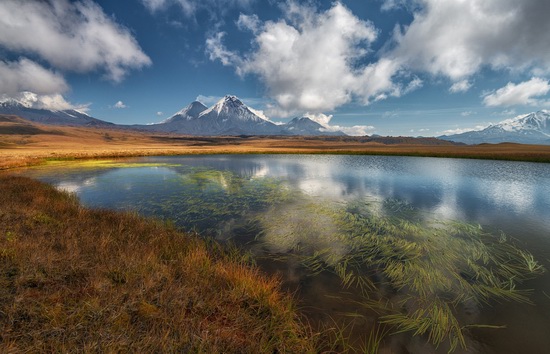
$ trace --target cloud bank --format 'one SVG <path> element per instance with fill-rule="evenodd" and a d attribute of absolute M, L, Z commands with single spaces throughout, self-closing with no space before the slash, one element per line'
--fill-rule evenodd
<path fill-rule="evenodd" d="M 505 86 L 495 91 L 490 93 L 484 97 L 483 102 L 486 106 L 502 106 L 506 107 L 516 105 L 529 105 L 533 106 L 542 105 L 546 103 L 537 98 L 546 95 L 550 90 L 550 86 L 549 81 L 538 77 L 535 77 L 527 81 L 516 84 L 510 82 Z"/>
<path fill-rule="evenodd" d="M 58 110 L 63 110 L 74 109 L 83 112 L 88 112 L 90 104 L 83 104 L 75 105 L 69 102 L 67 102 L 63 96 L 59 94 L 37 94 L 33 92 L 24 91 L 16 94 L 5 95 L 0 95 L 0 102 L 10 99 L 15 99 L 25 107 L 37 109 Z"/>
<path fill-rule="evenodd" d="M 397 27 L 393 39 L 395 48 L 388 54 L 413 70 L 419 70 L 435 75 L 442 75 L 456 82 L 472 76 L 485 66 L 495 70 L 530 71 L 541 73 L 550 73 L 550 53 L 544 44 L 550 42 L 550 21 L 546 18 L 550 10 L 550 3 L 546 0 L 471 0 L 451 1 L 429 0 L 400 1 L 414 8 L 414 21 L 408 27 Z M 386 2 L 386 4 L 395 4 L 395 0 Z"/>
<path fill-rule="evenodd" d="M 31 91 L 40 94 L 52 94 L 64 92 L 68 89 L 68 85 L 63 77 L 59 73 L 49 70 L 38 64 L 28 59 L 23 58 L 17 61 L 9 62 L 0 60 L 0 95 L 14 95 L 24 91 Z"/>
<path fill-rule="evenodd" d="M 250 50 L 241 54 L 224 46 L 224 32 L 213 33 L 206 41 L 207 53 L 210 59 L 235 68 L 239 76 L 255 75 L 265 84 L 267 95 L 277 103 L 269 113 L 284 116 L 306 111 L 317 113 L 329 111 L 352 101 L 365 105 L 391 97 L 399 97 L 421 87 L 424 83 L 415 75 L 426 75 L 431 78 L 449 80 L 449 93 L 463 93 L 471 89 L 475 76 L 482 70 L 503 71 L 540 77 L 550 74 L 550 53 L 544 43 L 550 43 L 550 22 L 546 19 L 550 10 L 550 3 L 546 0 L 448 0 L 387 0 L 382 2 L 382 10 L 391 11 L 396 8 L 404 8 L 412 13 L 412 23 L 396 25 L 394 31 L 378 53 L 372 53 L 371 44 L 379 38 L 379 31 L 371 22 L 360 19 L 338 1 L 331 8 L 323 12 L 312 6 L 289 0 L 282 6 L 284 14 L 281 20 L 263 22 L 255 15 L 241 15 L 236 23 L 239 29 L 251 32 L 254 37 Z"/>
<path fill-rule="evenodd" d="M 280 116 L 287 116 L 306 111 L 317 113 L 332 110 L 339 106 L 349 102 L 355 97 L 366 104 L 373 100 L 382 99 L 391 95 L 399 96 L 403 89 L 391 80 L 398 68 L 392 61 L 384 60 L 365 65 L 361 62 L 372 53 L 370 46 L 378 37 L 378 31 L 371 22 L 359 20 L 352 12 L 340 3 L 336 3 L 327 11 L 319 12 L 314 8 L 290 2 L 285 5 L 285 18 L 276 22 L 270 21 L 262 23 L 254 16 L 241 16 L 237 23 L 240 28 L 251 31 L 255 35 L 252 52 L 241 55 L 228 49 L 223 45 L 224 32 L 216 33 L 206 40 L 207 52 L 211 60 L 219 60 L 223 65 L 235 67 L 238 74 L 243 76 L 249 74 L 257 75 L 266 85 L 269 96 L 278 104 L 268 113 Z"/>
<path fill-rule="evenodd" d="M 151 60 L 142 50 L 130 31 L 105 14 L 99 5 L 90 0 L 73 1 L 63 0 L 40 1 L 28 0 L 2 0 L 0 4 L 0 47 L 21 58 L 16 61 L 0 60 L 0 94 L 20 97 L 22 92 L 33 92 L 38 95 L 46 95 L 38 101 L 46 108 L 63 107 L 72 106 L 63 99 L 64 103 L 59 103 L 59 97 L 69 89 L 68 85 L 61 73 L 66 71 L 82 73 L 98 71 L 103 72 L 106 79 L 115 82 L 121 82 L 130 70 L 138 69 L 151 64 Z M 51 68 L 46 68 L 42 63 L 48 63 Z"/>

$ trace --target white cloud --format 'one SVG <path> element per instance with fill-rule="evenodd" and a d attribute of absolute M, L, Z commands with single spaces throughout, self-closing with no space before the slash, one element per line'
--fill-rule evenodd
<path fill-rule="evenodd" d="M 449 89 L 449 92 L 454 93 L 460 93 L 467 92 L 472 86 L 471 82 L 465 79 L 454 83 Z"/>
<path fill-rule="evenodd" d="M 47 69 L 36 63 L 30 60 L 24 58 L 14 62 L 5 62 L 0 59 L 0 95 L 10 95 L 14 96 L 23 91 L 31 91 L 40 94 L 51 94 L 64 92 L 68 89 L 68 85 L 64 79 L 60 74 Z"/>
<path fill-rule="evenodd" d="M 550 43 L 550 22 L 546 16 L 550 11 L 550 2 L 546 0 L 471 0 L 451 1 L 429 0 L 409 0 L 408 4 L 415 4 L 414 19 L 409 26 L 396 29 L 394 37 L 394 49 L 385 54 L 413 70 L 420 70 L 436 75 L 443 75 L 456 82 L 464 80 L 476 73 L 485 66 L 495 69 L 506 69 L 516 71 L 530 71 L 544 73 L 550 72 L 550 52 L 543 43 Z M 386 0 L 384 4 L 385 8 L 391 8 L 404 2 Z"/>
<path fill-rule="evenodd" d="M 547 94 L 550 90 L 550 85 L 548 81 L 541 78 L 535 77 L 527 81 L 516 84 L 510 82 L 505 86 L 485 96 L 483 100 L 483 103 L 488 106 L 501 106 L 524 105 L 538 105 L 541 101 L 536 98 Z"/>
<path fill-rule="evenodd" d="M 100 6 L 89 0 L 70 2 L 66 0 L 36 1 L 26 0 L 2 0 L 0 4 L 0 45 L 15 53 L 31 53 L 37 55 L 58 69 L 80 72 L 105 71 L 105 77 L 115 82 L 121 81 L 130 69 L 138 69 L 151 63 L 150 58 L 143 52 L 135 39 L 128 29 L 118 24 L 104 13 Z"/>
<path fill-rule="evenodd" d="M 241 27 L 251 29 L 255 35 L 253 50 L 245 55 L 240 55 L 227 49 L 222 42 L 224 33 L 217 33 L 206 40 L 207 52 L 211 60 L 219 60 L 223 65 L 234 66 L 239 75 L 255 74 L 267 85 L 268 94 L 275 102 L 277 106 L 268 107 L 270 114 L 281 116 L 290 116 L 306 111 L 318 113 L 331 110 L 350 101 L 356 96 L 363 104 L 390 96 L 399 96 L 403 92 L 420 87 L 421 81 L 416 78 L 404 89 L 391 81 L 398 72 L 399 68 L 393 60 L 383 59 L 373 63 L 359 64 L 370 54 L 370 44 L 377 38 L 378 32 L 372 23 L 361 20 L 352 14 L 350 10 L 338 2 L 325 12 L 317 12 L 316 9 L 289 1 L 284 6 L 286 18 L 276 22 L 269 21 L 261 23 L 247 19 L 247 25 L 241 20 Z"/>
<path fill-rule="evenodd" d="M 121 101 L 117 101 L 115 105 L 112 107 L 118 109 L 123 109 L 128 107 Z"/>
<path fill-rule="evenodd" d="M 462 113 L 461 111 L 461 116 L 465 117 L 470 116 L 474 114 L 476 114 L 476 112 L 470 111 L 463 111 Z"/>
<path fill-rule="evenodd" d="M 238 65 L 242 63 L 242 61 L 237 54 L 226 49 L 222 42 L 223 38 L 226 34 L 225 32 L 218 32 L 213 36 L 209 37 L 206 41 L 206 50 L 209 55 L 209 59 L 213 61 L 218 60 L 225 66 Z"/>
<path fill-rule="evenodd" d="M 164 113 L 160 111 L 159 111 L 157 112 L 156 113 L 157 116 L 162 116 Z"/>
<path fill-rule="evenodd" d="M 333 131 L 341 131 L 348 135 L 353 136 L 362 136 L 372 134 L 376 127 L 372 126 L 362 125 L 357 125 L 349 127 L 345 127 L 336 125 L 330 127 L 326 130 Z"/>
<path fill-rule="evenodd" d="M 421 88 L 423 85 L 423 81 L 417 77 L 416 77 L 411 81 L 410 81 L 403 91 L 403 94 L 407 94 L 411 92 Z"/>
<path fill-rule="evenodd" d="M 241 13 L 238 19 L 237 24 L 238 28 L 242 30 L 248 30 L 254 33 L 256 33 L 260 30 L 261 26 L 260 20 L 259 19 L 257 15 L 246 15 Z"/>
<path fill-rule="evenodd" d="M 316 114 L 307 113 L 303 115 L 303 116 L 308 118 L 315 122 L 316 122 L 323 126 L 328 128 L 329 127 L 329 123 L 333 116 L 331 115 L 326 115 L 322 113 Z"/>
<path fill-rule="evenodd" d="M 459 128 L 451 129 L 440 132 L 435 135 L 437 136 L 446 135 L 450 135 L 461 134 L 466 132 L 483 130 L 488 126 L 486 125 L 478 125 L 474 128 Z"/>
<path fill-rule="evenodd" d="M 341 131 L 348 135 L 355 136 L 363 136 L 373 131 L 376 127 L 364 125 L 358 125 L 347 127 L 336 125 L 330 125 L 330 122 L 333 117 L 332 115 L 326 115 L 322 113 L 316 114 L 307 113 L 303 115 L 303 116 L 308 118 L 315 122 L 316 122 L 323 126 L 323 131 L 334 132 Z"/>
<path fill-rule="evenodd" d="M 44 95 L 26 91 L 15 94 L 2 95 L 0 100 L 5 100 L 9 98 L 13 98 L 25 106 L 25 107 L 37 109 L 58 110 L 64 110 L 73 109 L 85 112 L 89 110 L 89 104 L 83 104 L 75 105 L 69 102 L 60 94 L 48 94 Z"/>

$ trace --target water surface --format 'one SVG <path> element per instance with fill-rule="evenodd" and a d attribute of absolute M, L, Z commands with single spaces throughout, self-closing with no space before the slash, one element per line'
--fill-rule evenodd
<path fill-rule="evenodd" d="M 286 287 L 298 293 L 303 308 L 313 322 L 354 321 L 353 337 L 365 337 L 381 318 L 370 301 L 385 301 L 393 312 L 405 311 L 410 315 L 425 304 L 414 299 L 419 293 L 412 284 L 397 286 L 399 279 L 387 268 L 411 266 L 423 255 L 418 267 L 427 269 L 448 259 L 448 279 L 456 272 L 458 280 L 445 285 L 445 278 L 436 279 L 427 301 L 449 304 L 460 326 L 475 324 L 503 325 L 507 328 L 475 328 L 464 330 L 467 349 L 458 346 L 455 352 L 506 353 L 544 353 L 550 346 L 550 278 L 548 272 L 517 283 L 518 289 L 534 289 L 528 296 L 532 304 L 500 298 L 480 299 L 479 274 L 472 271 L 461 256 L 471 251 L 475 259 L 478 245 L 487 248 L 487 254 L 497 254 L 506 245 L 505 251 L 522 258 L 528 251 L 539 264 L 550 270 L 550 165 L 516 162 L 408 157 L 301 155 L 214 155 L 210 156 L 154 157 L 131 159 L 121 163 L 82 166 L 70 165 L 29 170 L 25 173 L 76 194 L 86 206 L 136 211 L 144 215 L 171 220 L 179 227 L 224 241 L 230 240 L 250 250 L 263 270 L 280 274 Z M 409 333 L 389 335 L 380 347 L 398 353 L 446 352 L 449 346 L 447 339 L 438 346 L 427 343 L 427 336 L 413 336 Z M 354 265 L 373 240 L 381 243 L 366 264 Z M 422 279 L 421 270 L 410 267 L 411 279 Z M 352 279 L 374 281 L 373 289 Z M 474 292 L 459 298 L 464 287 Z M 387 255 L 397 249 L 408 254 Z M 344 278 L 348 275 L 353 276 L 347 284 Z M 510 256 L 509 263 L 517 261 Z"/>

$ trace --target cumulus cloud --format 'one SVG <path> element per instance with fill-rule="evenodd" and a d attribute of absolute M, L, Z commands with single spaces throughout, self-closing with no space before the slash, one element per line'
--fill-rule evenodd
<path fill-rule="evenodd" d="M 0 95 L 16 95 L 20 92 L 25 91 L 31 91 L 40 94 L 52 94 L 65 92 L 68 88 L 66 81 L 59 73 L 49 70 L 29 59 L 23 58 L 14 62 L 7 62 L 0 60 Z"/>
<path fill-rule="evenodd" d="M 449 88 L 449 92 L 454 93 L 460 93 L 467 92 L 472 86 L 472 84 L 467 80 L 463 80 L 456 82 Z"/>
<path fill-rule="evenodd" d="M 488 106 L 502 106 L 525 105 L 537 105 L 544 101 L 536 98 L 546 95 L 550 90 L 550 85 L 548 81 L 541 78 L 535 77 L 527 81 L 516 84 L 510 82 L 505 86 L 485 96 L 483 100 L 483 103 Z"/>
<path fill-rule="evenodd" d="M 330 125 L 330 122 L 334 116 L 330 115 L 326 115 L 322 113 L 316 114 L 307 113 L 303 115 L 303 116 L 308 118 L 315 122 L 316 122 L 323 126 L 323 131 L 334 132 L 341 131 L 348 135 L 355 136 L 362 136 L 367 135 L 373 131 L 374 131 L 375 127 L 366 125 L 358 125 L 347 127 L 336 125 Z"/>
<path fill-rule="evenodd" d="M 223 37 L 227 34 L 224 32 L 219 32 L 214 35 L 210 37 L 206 40 L 206 50 L 209 55 L 209 59 L 213 61 L 218 60 L 225 66 L 229 66 L 234 65 L 238 67 L 242 62 L 241 58 L 237 54 L 233 52 L 228 50 L 223 44 Z"/>
<path fill-rule="evenodd" d="M 123 109 L 128 107 L 121 101 L 117 101 L 113 107 L 114 108 L 119 109 Z"/>
<path fill-rule="evenodd" d="M 105 70 L 105 77 L 115 82 L 121 81 L 129 70 L 141 68 L 152 63 L 150 58 L 143 52 L 135 39 L 128 29 L 118 24 L 104 13 L 100 6 L 89 0 L 70 2 L 66 0 L 36 1 L 28 0 L 2 0 L 0 4 L 0 45 L 15 53 L 26 53 L 37 55 L 57 69 L 79 72 L 87 72 L 97 70 Z"/>
<path fill-rule="evenodd" d="M 478 125 L 473 128 L 458 128 L 450 129 L 440 132 L 437 133 L 436 136 L 447 135 L 451 135 L 460 134 L 473 131 L 479 131 L 484 129 L 488 127 L 490 125 Z"/>
<path fill-rule="evenodd" d="M 316 122 L 325 127 L 329 127 L 329 123 L 333 116 L 334 115 L 326 115 L 322 113 L 316 114 L 312 114 L 308 112 L 309 113 L 304 114 L 304 117 L 306 117 L 310 119 L 315 122 Z"/>
<path fill-rule="evenodd" d="M 60 94 L 38 94 L 31 92 L 25 91 L 14 94 L 5 94 L 0 96 L 0 100 L 3 101 L 11 98 L 16 100 L 26 107 L 36 109 L 59 110 L 64 110 L 73 109 L 85 112 L 89 110 L 89 104 L 81 104 L 75 105 L 69 102 Z"/>
<path fill-rule="evenodd" d="M 363 125 L 347 126 L 341 126 L 336 125 L 329 127 L 328 131 L 341 131 L 348 135 L 353 136 L 363 136 L 371 134 L 374 132 L 375 128 L 374 126 Z"/>
<path fill-rule="evenodd" d="M 473 0 L 451 1 L 429 0 L 408 0 L 407 4 L 414 4 L 414 19 L 409 26 L 395 29 L 393 49 L 387 55 L 398 60 L 405 66 L 414 70 L 420 70 L 436 75 L 443 75 L 458 83 L 476 73 L 485 66 L 495 69 L 504 69 L 518 71 L 528 70 L 545 73 L 550 72 L 550 53 L 545 45 L 540 44 L 550 42 L 550 21 L 546 18 L 550 10 L 550 3 L 546 0 Z M 387 9 L 405 2 L 385 0 L 384 5 Z M 455 89 L 466 85 L 458 85 Z"/>
<path fill-rule="evenodd" d="M 398 73 L 399 67 L 393 60 L 385 59 L 370 63 L 363 62 L 371 53 L 370 44 L 377 39 L 378 31 L 371 22 L 361 20 L 352 14 L 350 10 L 338 2 L 325 12 L 319 12 L 313 7 L 305 6 L 289 1 L 284 6 L 285 18 L 276 22 L 270 21 L 262 23 L 254 17 L 241 17 L 239 21 L 241 27 L 252 31 L 255 35 L 253 48 L 251 52 L 241 55 L 226 48 L 223 43 L 223 33 L 216 33 L 206 40 L 207 52 L 211 60 L 218 60 L 224 65 L 233 66 L 239 75 L 243 76 L 249 74 L 257 75 L 267 86 L 269 96 L 275 101 L 276 105 L 269 110 L 270 115 L 287 116 L 306 111 L 318 113 L 331 110 L 356 98 L 365 104 L 391 96 L 397 96 L 421 86 L 421 80 L 414 78 L 412 84 L 402 87 L 391 80 Z"/>

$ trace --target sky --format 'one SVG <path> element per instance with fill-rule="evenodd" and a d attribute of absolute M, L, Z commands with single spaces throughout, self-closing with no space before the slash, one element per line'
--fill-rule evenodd
<path fill-rule="evenodd" d="M 197 99 L 209 107 L 226 94 L 236 95 L 246 104 L 262 112 L 274 122 L 287 122 L 294 117 L 306 115 L 324 125 L 353 135 L 436 136 L 478 129 L 517 115 L 550 108 L 550 0 L 344 0 L 340 1 L 210 0 L 0 0 L 0 99 L 15 98 L 35 108 L 58 109 L 79 108 L 94 117 L 119 124 L 144 124 L 161 121 Z"/>

